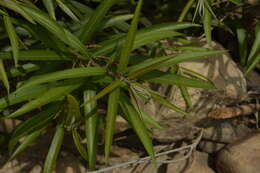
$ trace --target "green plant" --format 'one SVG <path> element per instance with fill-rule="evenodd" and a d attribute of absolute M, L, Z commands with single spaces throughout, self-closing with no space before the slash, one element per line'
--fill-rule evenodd
<path fill-rule="evenodd" d="M 128 121 L 140 139 L 148 154 L 154 159 L 154 152 L 149 128 L 160 128 L 159 124 L 139 108 L 136 99 L 138 98 L 147 100 L 152 99 L 169 108 L 184 115 L 189 116 L 189 114 L 179 108 L 156 92 L 144 86 L 145 81 L 162 84 L 175 85 L 182 87 L 184 98 L 188 97 L 184 87 L 215 88 L 211 82 L 194 77 L 186 77 L 185 73 L 192 75 L 192 71 L 186 71 L 176 67 L 179 63 L 225 52 L 224 50 L 199 49 L 195 52 L 185 51 L 171 55 L 160 56 L 158 53 L 142 54 L 137 50 L 151 48 L 152 43 L 165 38 L 181 38 L 186 35 L 176 30 L 200 27 L 199 25 L 187 22 L 171 22 L 153 25 L 139 29 L 139 24 L 143 0 L 131 5 L 135 8 L 134 14 L 122 14 L 110 7 L 120 7 L 124 6 L 124 1 L 114 0 L 104 0 L 94 4 L 95 10 L 91 1 L 81 2 L 73 0 L 60 0 L 52 1 L 46 0 L 33 2 L 26 0 L 17 1 L 13 0 L 1 0 L 0 5 L 1 22 L 0 27 L 1 36 L 0 69 L 0 77 L 7 91 L 0 100 L 0 112 L 12 107 L 16 110 L 9 115 L 1 116 L 5 118 L 23 119 L 22 123 L 12 133 L 8 146 L 12 159 L 22 151 L 39 136 L 44 133 L 49 126 L 54 125 L 56 130 L 45 161 L 44 173 L 51 172 L 55 165 L 65 133 L 71 133 L 76 147 L 83 158 L 87 160 L 90 169 L 95 169 L 98 137 L 98 132 L 104 122 L 105 155 L 108 161 L 114 132 L 116 116 L 121 116 Z M 80 126 L 84 126 L 87 145 L 81 143 L 83 138 L 78 131 Z M 105 117 L 99 111 L 102 104 L 107 105 Z M 166 72 L 160 71 L 162 67 L 172 69 Z M 58 10 L 63 12 L 58 16 Z M 131 18 L 131 24 L 127 23 Z M 46 9 L 41 9 L 42 5 Z M 18 107 L 18 103 L 23 106 Z"/>

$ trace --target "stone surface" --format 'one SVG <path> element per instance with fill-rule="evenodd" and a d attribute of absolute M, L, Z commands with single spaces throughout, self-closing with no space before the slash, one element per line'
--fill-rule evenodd
<path fill-rule="evenodd" d="M 226 146 L 223 150 L 220 151 L 217 157 L 216 164 L 216 166 L 219 172 L 224 173 L 259 173 L 260 169 L 260 134 L 258 131 L 258 133 L 248 136 L 235 142 L 231 144 Z"/>
<path fill-rule="evenodd" d="M 202 58 L 198 60 L 181 63 L 180 66 L 189 69 L 202 75 L 211 80 L 215 85 L 217 89 L 213 89 L 209 90 L 196 88 L 188 88 L 189 93 L 192 101 L 195 106 L 194 113 L 195 116 L 205 117 L 205 114 L 215 105 L 221 105 L 222 102 L 238 100 L 242 98 L 246 95 L 246 81 L 243 74 L 239 69 L 228 53 L 224 53 L 213 56 Z M 151 84 L 152 88 L 158 91 L 165 96 L 175 104 L 184 110 L 187 109 L 186 104 L 180 92 L 178 87 L 171 87 L 163 85 L 163 86 Z M 176 116 L 175 112 L 157 104 L 156 102 L 151 101 L 143 106 L 145 110 L 159 120 L 158 116 L 167 119 Z M 213 42 L 213 48 L 220 50 L 224 48 L 220 44 Z M 197 41 L 202 47 L 206 47 L 205 42 L 201 40 Z M 166 53 L 171 54 L 171 50 Z"/>
<path fill-rule="evenodd" d="M 199 152 L 195 152 L 193 158 L 191 158 L 187 160 L 180 162 L 169 164 L 168 165 L 167 169 L 167 173 L 204 173 L 215 173 L 215 171 L 208 166 L 208 163 L 209 159 L 207 154 L 205 153 Z"/>

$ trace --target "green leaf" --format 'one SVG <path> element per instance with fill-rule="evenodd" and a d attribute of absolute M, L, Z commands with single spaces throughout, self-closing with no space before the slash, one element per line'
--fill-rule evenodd
<path fill-rule="evenodd" d="M 191 97 L 189 94 L 187 87 L 183 86 L 179 86 L 179 88 L 181 92 L 182 97 L 183 97 L 186 104 L 188 108 L 192 108 L 193 107 Z"/>
<path fill-rule="evenodd" d="M 181 63 L 183 62 L 196 60 L 207 56 L 211 56 L 219 54 L 222 54 L 228 52 L 225 50 L 206 50 L 208 51 L 195 52 L 189 53 L 191 52 L 176 54 L 175 58 L 169 60 L 165 62 L 161 63 L 160 67 L 171 67 L 179 63 Z"/>
<path fill-rule="evenodd" d="M 4 85 L 7 90 L 8 94 L 10 90 L 10 87 L 6 71 L 5 72 L 5 68 L 2 60 L 0 58 L 0 81 L 1 79 Z"/>
<path fill-rule="evenodd" d="M 85 77 L 94 76 L 104 75 L 106 72 L 106 70 L 100 67 L 79 67 L 81 68 L 76 68 L 59 71 L 51 73 L 48 73 L 43 75 L 35 76 L 26 82 L 22 87 L 23 88 L 33 85 L 44 83 L 51 82 L 59 80 L 69 79 L 76 78 L 81 78 Z"/>
<path fill-rule="evenodd" d="M 236 30 L 239 46 L 240 62 L 242 66 L 245 66 L 247 62 L 247 55 L 248 51 L 247 44 L 247 33 L 246 29 L 240 26 L 239 25 L 236 29 Z"/>
<path fill-rule="evenodd" d="M 1 0 L 0 3 L 1 6 L 8 8 L 20 14 L 25 18 L 32 23 L 34 23 L 35 25 L 35 23 L 32 17 L 27 13 L 18 5 L 16 1 L 10 0 Z"/>
<path fill-rule="evenodd" d="M 67 48 L 65 44 L 60 40 L 53 37 L 52 33 L 51 33 L 46 29 L 45 28 L 40 26 L 41 25 L 35 25 L 28 22 L 24 20 L 21 20 L 12 18 L 13 23 L 20 26 L 27 30 L 34 38 L 39 40 L 43 42 L 48 48 L 52 48 L 57 52 L 66 52 L 67 50 Z M 69 57 L 72 58 L 74 57 Z"/>
<path fill-rule="evenodd" d="M 14 147 L 17 143 L 20 138 L 34 132 L 47 126 L 54 118 L 56 114 L 59 110 L 61 106 L 62 105 L 58 102 L 56 103 L 50 104 L 47 109 L 37 114 L 29 119 L 28 119 L 20 124 L 18 126 L 14 131 L 12 134 L 11 138 L 8 145 L 9 152 L 12 152 Z"/>
<path fill-rule="evenodd" d="M 212 42 L 211 29 L 212 19 L 212 15 L 208 8 L 204 8 L 203 24 L 205 34 L 207 43 L 211 48 L 212 43 L 210 42 Z"/>
<path fill-rule="evenodd" d="M 139 17 L 141 12 L 141 8 L 142 6 L 143 0 L 139 0 L 135 11 L 133 20 L 132 21 L 128 32 L 127 35 L 126 39 L 123 45 L 123 46 L 119 60 L 118 71 L 121 72 L 127 67 L 129 61 L 129 57 L 133 47 L 138 25 Z"/>
<path fill-rule="evenodd" d="M 13 153 L 10 158 L 11 159 L 12 159 L 17 156 L 17 155 L 23 151 L 34 141 L 40 136 L 43 130 L 44 129 L 40 129 L 40 130 L 35 131 L 24 139 L 22 142 Z"/>
<path fill-rule="evenodd" d="M 56 52 L 48 50 L 36 50 L 30 49 L 32 50 L 20 51 L 19 54 L 19 60 L 22 61 L 58 61 L 71 61 L 72 56 L 71 55 L 69 56 L 62 54 L 57 54 Z M 12 55 L 11 52 L 0 52 L 0 60 L 8 59 L 12 59 Z"/>
<path fill-rule="evenodd" d="M 254 60 L 249 66 L 246 72 L 246 74 L 247 74 L 253 70 L 260 61 L 260 50 L 259 52 L 255 58 L 254 59 Z"/>
<path fill-rule="evenodd" d="M 254 60 L 253 58 L 259 55 L 256 54 L 259 53 L 260 49 L 260 23 L 258 23 L 256 27 L 255 34 L 255 39 L 253 44 L 248 58 L 249 64 L 248 66 L 251 65 Z"/>
<path fill-rule="evenodd" d="M 147 72 L 151 71 L 155 69 L 157 69 L 158 66 L 160 66 L 160 64 L 169 60 L 175 57 L 177 55 L 168 55 L 170 56 L 166 56 L 150 59 L 148 59 L 142 62 L 132 66 L 125 70 L 130 72 L 128 74 L 129 78 L 133 78 L 137 76 L 141 75 Z"/>
<path fill-rule="evenodd" d="M 80 42 L 77 37 L 76 37 L 71 33 L 62 27 L 55 21 L 48 16 L 48 15 L 44 13 L 40 10 L 36 8 L 32 8 L 24 5 L 21 5 L 21 6 L 25 11 L 31 15 L 33 19 L 52 33 L 66 44 L 70 46 L 78 51 L 88 58 L 90 58 L 91 57 L 89 53 L 83 43 Z"/>
<path fill-rule="evenodd" d="M 80 106 L 82 106 L 89 103 L 93 102 L 99 99 L 109 93 L 115 89 L 119 87 L 123 84 L 123 82 L 119 80 L 117 80 L 113 82 L 103 89 L 97 94 L 91 98 L 89 98 L 89 100 L 84 101 L 84 103 Z"/>
<path fill-rule="evenodd" d="M 97 106 L 96 102 L 91 102 L 93 103 L 85 104 L 84 107 L 84 113 L 85 117 L 89 117 L 90 118 L 86 119 L 85 125 L 86 125 L 85 129 L 87 140 L 88 157 L 89 167 L 92 170 L 94 170 L 96 166 L 97 150 L 98 132 L 98 128 L 100 116 L 99 115 L 97 112 Z M 95 96 L 96 92 L 93 90 L 85 90 L 84 93 L 84 101 L 86 101 Z"/>
<path fill-rule="evenodd" d="M 65 130 L 62 125 L 57 125 L 56 128 L 55 134 L 54 136 L 50 147 L 44 164 L 43 173 L 52 173 L 53 170 L 56 164 L 56 161 L 62 144 L 65 131 Z"/>
<path fill-rule="evenodd" d="M 42 0 L 44 5 L 52 19 L 56 20 L 55 13 L 54 1 L 52 0 Z"/>
<path fill-rule="evenodd" d="M 150 89 L 149 88 L 138 83 L 133 83 L 136 85 L 140 87 L 141 88 L 142 88 L 148 92 L 149 92 L 150 96 L 159 103 L 183 115 L 190 117 L 191 115 L 188 113 L 182 110 L 173 104 L 165 98 L 156 92 Z"/>
<path fill-rule="evenodd" d="M 102 24 L 101 24 L 103 29 L 114 26 L 118 24 L 121 24 L 123 22 L 133 18 L 133 14 L 124 14 L 126 15 L 122 15 L 114 16 L 109 19 L 102 22 Z"/>
<path fill-rule="evenodd" d="M 145 123 L 151 127 L 152 128 L 154 128 L 163 129 L 158 122 L 151 117 L 151 115 L 149 115 L 145 112 L 141 110 L 140 113 L 141 113 L 141 117 L 144 122 Z"/>
<path fill-rule="evenodd" d="M 28 73 L 36 71 L 40 69 L 40 67 L 36 65 L 31 63 L 26 63 L 28 64 L 24 64 L 17 68 L 11 68 L 9 73 L 11 77 L 23 76 L 24 75 Z"/>
<path fill-rule="evenodd" d="M 79 20 L 67 5 L 61 0 L 56 0 L 57 3 L 60 8 L 70 17 L 74 20 L 74 21 L 79 22 Z"/>
<path fill-rule="evenodd" d="M 86 24 L 82 26 L 81 30 L 80 31 L 80 37 L 79 35 L 80 40 L 84 43 L 87 43 L 91 38 L 97 29 L 97 28 L 102 21 L 104 17 L 107 12 L 111 7 L 113 5 L 118 1 L 116 0 L 104 0 L 106 1 L 102 1 L 100 5 L 97 8 L 92 14 L 90 18 Z"/>
<path fill-rule="evenodd" d="M 231 2 L 237 5 L 241 5 L 242 3 L 242 1 L 240 0 L 228 0 Z"/>
<path fill-rule="evenodd" d="M 87 152 L 85 148 L 81 143 L 81 138 L 79 134 L 76 129 L 73 129 L 72 131 L 72 135 L 74 142 L 75 145 L 80 154 L 86 161 L 88 160 L 88 156 Z"/>
<path fill-rule="evenodd" d="M 78 126 L 80 122 L 79 121 L 81 118 L 80 106 L 78 102 L 75 97 L 69 94 L 67 96 L 67 103 L 68 101 L 67 107 L 68 111 L 65 119 L 64 120 L 63 125 L 64 123 L 64 127 L 68 128 L 70 130 L 77 127 Z"/>
<path fill-rule="evenodd" d="M 206 88 L 210 89 L 215 88 L 214 84 L 206 81 L 189 78 L 181 75 L 165 72 L 157 71 L 153 71 L 148 73 L 147 73 L 139 77 L 141 79 L 150 82 L 158 83 L 162 84 L 175 85 L 188 87 L 201 88 Z"/>
<path fill-rule="evenodd" d="M 38 108 L 47 104 L 51 102 L 55 101 L 60 98 L 60 97 L 65 95 L 80 87 L 82 83 L 78 83 L 80 84 L 74 84 L 52 88 L 47 91 L 40 96 L 33 100 L 27 103 L 7 117 L 8 118 L 14 118 L 22 115 L 34 109 Z"/>
<path fill-rule="evenodd" d="M 114 133 L 116 117 L 118 112 L 118 106 L 119 102 L 118 102 L 120 95 L 120 88 L 117 88 L 109 94 L 108 104 L 107 113 L 106 121 L 105 136 L 105 159 L 106 163 L 108 161 L 111 149 L 112 142 Z"/>
<path fill-rule="evenodd" d="M 19 49 L 18 36 L 17 36 L 13 25 L 9 16 L 3 16 L 4 24 L 5 22 L 5 27 L 9 37 L 12 49 L 13 55 L 14 60 L 16 68 L 18 65 L 19 53 Z"/>
<path fill-rule="evenodd" d="M 164 98 L 158 94 L 152 91 L 150 93 L 153 99 L 157 101 L 159 103 L 170 109 L 174 110 L 176 112 L 186 116 L 188 117 L 192 116 L 190 114 L 180 109 L 180 108 L 173 104 L 165 98 Z"/>
<path fill-rule="evenodd" d="M 25 101 L 27 101 L 36 97 L 37 97 L 43 93 L 44 93 L 50 88 L 51 88 L 50 84 L 47 84 L 43 85 L 36 85 L 22 89 L 17 90 L 13 92 L 7 96 L 0 98 L 0 110 L 12 105 Z"/>
<path fill-rule="evenodd" d="M 172 30 L 186 29 L 187 28 L 194 27 L 198 27 L 199 25 L 186 22 L 170 22 L 168 23 L 158 24 L 147 28 L 141 29 L 137 31 L 133 47 L 133 49 L 135 49 L 139 47 L 153 42 L 161 39 L 178 35 L 180 35 L 181 34 L 173 31 Z M 113 40 L 105 41 L 101 43 L 100 44 L 101 48 L 95 49 L 93 52 L 93 56 L 103 56 L 108 54 L 115 50 L 117 47 L 125 42 L 126 36 L 125 35 Z"/>
<path fill-rule="evenodd" d="M 151 157 L 154 161 L 155 157 L 155 156 L 153 148 L 152 140 L 147 129 L 142 121 L 138 112 L 133 106 L 127 96 L 122 94 L 120 98 L 120 106 L 122 109 L 127 119 L 130 123 L 135 131 L 139 137 L 145 148 L 147 152 Z"/>
<path fill-rule="evenodd" d="M 188 12 L 194 3 L 195 0 L 188 0 L 188 1 L 182 11 L 178 19 L 178 22 L 182 22 Z"/>

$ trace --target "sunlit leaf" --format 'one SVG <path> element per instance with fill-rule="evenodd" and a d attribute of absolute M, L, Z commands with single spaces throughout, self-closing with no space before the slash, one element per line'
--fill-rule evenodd
<path fill-rule="evenodd" d="M 139 0 L 135 11 L 134 16 L 132 21 L 128 32 L 127 35 L 126 39 L 123 45 L 119 60 L 118 71 L 122 72 L 127 67 L 129 60 L 130 53 L 132 50 L 136 35 L 138 25 L 139 17 L 141 12 L 141 8 L 142 6 L 143 0 Z"/>
<path fill-rule="evenodd" d="M 67 15 L 71 17 L 74 21 L 79 22 L 79 20 L 67 5 L 61 0 L 56 0 L 56 1 L 58 5 Z"/>
<path fill-rule="evenodd" d="M 42 0 L 44 5 L 47 10 L 49 14 L 52 18 L 52 19 L 56 20 L 55 13 L 54 1 L 52 0 Z"/>
<path fill-rule="evenodd" d="M 9 118 L 13 118 L 24 114 L 32 110 L 40 107 L 54 101 L 67 94 L 80 87 L 81 83 L 77 84 L 74 84 L 62 86 L 57 87 L 53 88 L 50 89 L 35 99 L 27 103 L 17 110 L 8 116 L 6 117 Z"/>
<path fill-rule="evenodd" d="M 20 138 L 24 136 L 28 135 L 28 134 L 43 128 L 47 126 L 53 119 L 58 111 L 59 111 L 61 105 L 59 102 L 57 103 L 50 104 L 47 109 L 41 112 L 30 118 L 18 125 L 12 134 L 8 146 L 9 151 L 12 152 L 14 147 L 17 143 Z"/>
<path fill-rule="evenodd" d="M 16 33 L 13 25 L 9 16 L 3 16 L 4 24 L 5 22 L 5 27 L 9 37 L 12 49 L 13 56 L 16 68 L 18 66 L 19 52 L 19 48 L 18 37 Z"/>
<path fill-rule="evenodd" d="M 106 162 L 108 161 L 110 153 L 113 137 L 114 133 L 116 117 L 118 112 L 118 108 L 120 93 L 120 88 L 117 88 L 109 94 L 108 104 L 107 113 L 106 121 L 105 136 L 105 158 Z"/>
<path fill-rule="evenodd" d="M 81 156 L 87 161 L 88 161 L 88 156 L 87 151 L 85 147 L 86 146 L 83 146 L 81 142 L 81 138 L 77 130 L 75 129 L 72 130 L 72 135 L 74 142 L 75 145 Z"/>
<path fill-rule="evenodd" d="M 180 33 L 175 32 L 172 30 L 177 30 L 184 29 L 192 27 L 198 27 L 199 25 L 186 22 L 168 22 L 170 23 L 165 23 L 154 25 L 153 26 L 138 30 L 136 34 L 135 40 L 134 42 L 133 49 L 135 49 L 139 47 L 153 42 L 161 39 L 173 36 L 180 35 Z M 93 56 L 102 56 L 111 53 L 111 51 L 115 50 L 119 45 L 123 44 L 126 38 L 125 34 L 117 39 L 105 41 L 100 44 L 101 48 L 95 49 L 95 51 L 93 51 Z"/>
<path fill-rule="evenodd" d="M 40 129 L 40 130 L 35 131 L 31 134 L 27 136 L 17 148 L 10 157 L 10 159 L 12 159 L 17 156 L 17 155 L 23 151 L 28 147 L 29 147 L 31 143 L 37 139 L 41 134 L 43 130 L 44 129 Z"/>
<path fill-rule="evenodd" d="M 88 158 L 89 166 L 91 170 L 94 170 L 96 166 L 97 150 L 98 131 L 100 115 L 97 113 L 97 106 L 96 102 L 92 102 L 88 104 L 85 104 L 84 107 L 84 117 L 90 117 L 86 119 L 85 124 L 85 131 L 87 139 Z M 84 101 L 86 101 L 95 96 L 96 92 L 92 90 L 85 90 L 84 93 Z"/>
<path fill-rule="evenodd" d="M 149 135 L 148 131 L 145 126 L 139 115 L 138 111 L 132 106 L 130 101 L 129 100 L 125 95 L 121 95 L 120 100 L 120 106 L 122 109 L 127 119 L 130 123 L 142 142 L 147 152 L 151 157 L 152 159 L 156 159 L 154 157 L 154 153 L 152 141 L 151 137 Z"/>
<path fill-rule="evenodd" d="M 100 67 L 79 67 L 81 68 L 76 68 L 59 71 L 58 71 L 52 73 L 36 76 L 35 76 L 24 84 L 23 87 L 24 88 L 33 85 L 49 82 L 60 80 L 75 78 L 85 77 L 92 76 L 104 75 L 106 72 L 106 70 Z"/>
<path fill-rule="evenodd" d="M 175 85 L 182 86 L 198 88 L 206 88 L 210 89 L 211 88 L 215 88 L 214 84 L 205 81 L 189 78 L 181 75 L 165 72 L 157 71 L 153 71 L 140 76 L 139 78 L 144 80 L 146 81 L 163 84 Z"/>
<path fill-rule="evenodd" d="M 52 172 L 55 167 L 57 158 L 58 158 L 58 153 L 59 155 L 60 149 L 62 144 L 65 131 L 64 127 L 62 125 L 58 125 L 57 124 L 56 129 L 54 136 L 52 140 L 51 147 L 50 145 L 49 150 L 47 156 L 45 160 L 43 171 L 43 173 L 52 173 Z"/>
<path fill-rule="evenodd" d="M 16 1 L 10 0 L 1 0 L 0 3 L 1 6 L 8 8 L 20 14 L 25 18 L 32 23 L 34 23 L 35 25 L 35 23 L 32 17 L 19 6 Z"/>
<path fill-rule="evenodd" d="M 5 68 L 2 60 L 0 58 L 0 78 L 2 81 L 4 85 L 8 92 L 9 94 L 10 88 L 10 87 L 6 71 L 5 72 Z"/>

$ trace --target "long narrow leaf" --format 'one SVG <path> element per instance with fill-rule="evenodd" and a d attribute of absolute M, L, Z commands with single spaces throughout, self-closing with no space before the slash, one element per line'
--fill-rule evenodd
<path fill-rule="evenodd" d="M 160 67 L 170 67 L 183 62 L 196 60 L 204 57 L 211 56 L 219 54 L 222 54 L 228 52 L 225 50 L 210 50 L 206 51 L 196 52 L 191 53 L 187 52 L 189 53 L 181 53 L 176 55 L 175 58 L 171 59 L 168 61 L 164 62 L 160 64 Z"/>
<path fill-rule="evenodd" d="M 165 72 L 157 71 L 153 71 L 140 76 L 139 78 L 144 80 L 146 81 L 163 84 L 175 85 L 182 86 L 198 88 L 206 88 L 210 89 L 211 88 L 215 88 L 213 83 L 210 83 L 205 81 L 189 78 L 181 75 Z"/>
<path fill-rule="evenodd" d="M 102 21 L 105 15 L 110 8 L 117 0 L 104 0 L 106 1 L 102 1 L 100 5 L 97 8 L 92 14 L 92 15 L 87 23 L 83 26 L 82 27 L 80 33 L 80 39 L 83 43 L 87 43 L 91 38 L 95 32 L 97 28 Z"/>
<path fill-rule="evenodd" d="M 240 62 L 242 66 L 245 66 L 247 62 L 248 45 L 247 44 L 247 32 L 245 28 L 238 26 L 236 29 L 236 30 L 239 46 Z"/>
<path fill-rule="evenodd" d="M 117 80 L 113 82 L 106 87 L 94 96 L 92 98 L 88 98 L 90 99 L 85 101 L 84 102 L 81 106 L 83 106 L 84 105 L 95 101 L 106 95 L 115 89 L 121 86 L 124 83 L 121 81 Z"/>
<path fill-rule="evenodd" d="M 253 61 L 249 66 L 246 72 L 246 74 L 247 74 L 253 70 L 257 65 L 260 61 L 260 50 L 259 52 L 256 57 L 255 57 Z"/>
<path fill-rule="evenodd" d="M 186 22 L 177 22 L 179 23 L 174 22 L 170 22 L 168 23 L 158 24 L 147 28 L 141 29 L 137 31 L 135 41 L 133 47 L 133 49 L 137 48 L 144 45 L 161 39 L 177 35 L 177 32 L 168 32 L 167 31 L 177 30 L 184 29 L 192 27 L 198 27 L 199 25 Z M 110 53 L 118 47 L 116 46 L 123 44 L 126 38 L 125 34 L 124 36 L 118 38 L 114 40 L 108 41 L 101 43 L 101 48 L 97 49 L 93 52 L 93 56 L 102 56 Z M 166 32 L 168 33 L 166 34 L 163 33 Z"/>
<path fill-rule="evenodd" d="M 56 52 L 48 50 L 35 50 L 31 49 L 33 50 L 20 51 L 19 54 L 19 60 L 22 61 L 58 61 L 71 61 L 72 56 L 71 55 L 69 56 L 62 54 L 57 54 Z M 0 60 L 8 59 L 12 59 L 12 55 L 11 52 L 0 52 Z"/>
<path fill-rule="evenodd" d="M 74 21 L 79 22 L 79 19 L 75 15 L 65 3 L 61 0 L 56 0 L 56 1 L 58 5 L 67 15 L 71 17 Z"/>
<path fill-rule="evenodd" d="M 5 24 L 6 30 L 8 34 L 10 41 L 12 49 L 13 55 L 14 60 L 16 68 L 18 65 L 19 53 L 19 49 L 18 36 L 17 36 L 13 25 L 11 21 L 9 16 L 3 16 L 3 19 Z"/>
<path fill-rule="evenodd" d="M 17 143 L 20 138 L 24 136 L 28 135 L 28 134 L 47 126 L 53 119 L 56 114 L 59 110 L 61 105 L 60 103 L 53 103 L 55 104 L 51 104 L 46 110 L 41 112 L 37 114 L 31 118 L 25 121 L 20 124 L 19 125 L 12 134 L 11 138 L 8 145 L 9 152 L 12 152 L 14 147 Z"/>
<path fill-rule="evenodd" d="M 40 10 L 35 8 L 33 8 L 23 5 L 20 6 L 25 10 L 25 11 L 31 15 L 33 19 L 52 33 L 66 44 L 70 46 L 83 54 L 86 58 L 90 58 L 91 57 L 89 53 L 83 43 L 80 42 L 77 37 L 76 37 L 71 33 L 67 30 L 62 27 L 56 22 L 53 20 L 47 15 Z"/>
<path fill-rule="evenodd" d="M 139 0 L 134 14 L 134 17 L 131 23 L 126 39 L 124 44 L 122 50 L 119 61 L 118 70 L 118 71 L 122 72 L 127 66 L 129 61 L 130 52 L 132 51 L 133 46 L 136 35 L 136 33 L 138 25 L 139 17 L 141 12 L 141 8 L 142 6 L 143 0 Z"/>
<path fill-rule="evenodd" d="M 118 107 L 120 94 L 120 88 L 117 88 L 109 94 L 108 104 L 107 113 L 106 121 L 105 138 L 105 158 L 106 162 L 108 161 L 110 153 L 112 143 L 114 132 L 115 126 L 115 122 L 118 111 Z"/>
<path fill-rule="evenodd" d="M 56 161 L 62 144 L 65 131 L 64 127 L 61 125 L 57 125 L 56 128 L 55 134 L 54 136 L 50 147 L 44 164 L 43 173 L 52 173 L 53 170 L 56 164 Z"/>
<path fill-rule="evenodd" d="M 50 82 L 60 80 L 76 78 L 92 76 L 96 76 L 103 75 L 106 73 L 106 70 L 100 67 L 80 67 L 82 68 L 77 68 L 64 70 L 51 73 L 33 77 L 32 79 L 26 82 L 23 86 L 23 88 L 33 85 Z"/>
<path fill-rule="evenodd" d="M 260 23 L 258 24 L 257 24 L 255 32 L 255 39 L 253 44 L 248 58 L 249 64 L 251 64 L 253 60 L 254 56 L 256 56 L 256 55 L 260 50 Z"/>
<path fill-rule="evenodd" d="M 174 110 L 174 111 L 186 116 L 190 117 L 191 115 L 188 113 L 180 109 L 180 108 L 173 104 L 165 98 L 158 93 L 150 89 L 149 88 L 142 85 L 138 83 L 136 83 L 134 84 L 144 89 L 149 92 L 150 96 L 159 103 L 165 106 L 166 107 L 170 108 L 170 109 Z"/>
<path fill-rule="evenodd" d="M 8 8 L 20 14 L 25 18 L 32 23 L 36 24 L 35 23 L 35 22 L 31 16 L 20 7 L 19 6 L 16 1 L 10 0 L 1 0 L 0 3 L 1 6 Z"/>
<path fill-rule="evenodd" d="M 205 8 L 203 19 L 203 23 L 204 31 L 206 36 L 206 40 L 208 45 L 211 46 L 212 39 L 211 32 L 211 31 L 212 15 L 210 11 L 209 12 L 208 8 Z"/>
<path fill-rule="evenodd" d="M 52 19 L 56 20 L 55 13 L 54 1 L 52 0 L 43 0 L 43 3 L 48 12 Z"/>
<path fill-rule="evenodd" d="M 11 159 L 12 159 L 17 156 L 17 155 L 23 151 L 34 141 L 40 136 L 43 130 L 44 129 L 39 129 L 41 130 L 38 130 L 34 132 L 25 138 L 23 141 L 17 148 L 13 153 L 10 158 Z"/>
<path fill-rule="evenodd" d="M 89 166 L 91 170 L 94 170 L 96 165 L 97 151 L 98 130 L 99 120 L 100 118 L 97 112 L 97 110 L 96 106 L 97 106 L 96 102 L 94 102 L 84 105 L 84 111 L 85 117 L 89 117 L 90 118 L 86 119 L 86 125 L 85 129 L 87 140 L 87 145 L 88 153 L 89 159 L 88 157 Z M 86 101 L 95 96 L 95 91 L 91 90 L 87 90 L 85 91 L 84 92 L 84 101 Z"/>
<path fill-rule="evenodd" d="M 24 64 L 17 68 L 11 68 L 9 72 L 10 76 L 13 77 L 22 76 L 28 73 L 36 71 L 40 69 L 40 67 L 36 65 L 31 63 L 26 63 L 28 64 Z"/>
<path fill-rule="evenodd" d="M 140 118 L 140 116 L 136 110 L 131 104 L 131 103 L 128 98 L 124 95 L 120 97 L 120 106 L 122 109 L 127 118 L 128 121 L 130 121 L 130 123 L 142 142 L 147 152 L 151 157 L 152 159 L 156 159 L 154 157 L 154 153 L 152 141 L 151 137 L 149 135 L 148 131 Z"/>
<path fill-rule="evenodd" d="M 88 156 L 86 148 L 81 143 L 81 138 L 76 129 L 73 129 L 72 132 L 73 140 L 76 147 L 82 157 L 87 161 L 88 161 Z"/>
<path fill-rule="evenodd" d="M 5 72 L 5 68 L 2 60 L 0 58 L 0 81 L 1 79 L 5 87 L 9 94 L 10 88 L 10 87 L 6 71 Z"/>
<path fill-rule="evenodd" d="M 8 118 L 13 118 L 19 116 L 32 110 L 47 104 L 60 98 L 60 97 L 65 95 L 80 87 L 81 83 L 79 84 L 74 84 L 65 86 L 61 86 L 54 88 L 52 88 L 47 91 L 37 98 L 31 101 L 24 105 L 20 108 L 7 117 Z"/>

